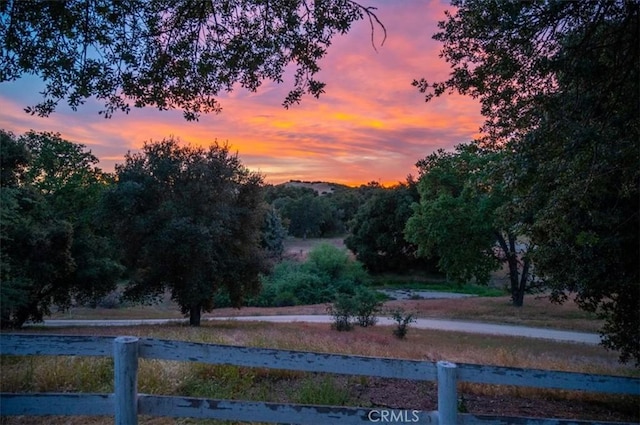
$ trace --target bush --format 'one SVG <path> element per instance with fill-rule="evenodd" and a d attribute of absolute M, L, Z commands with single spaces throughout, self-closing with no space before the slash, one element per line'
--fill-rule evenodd
<path fill-rule="evenodd" d="M 332 245 L 322 244 L 312 250 L 307 261 L 303 263 L 292 261 L 284 261 L 276 265 L 270 275 L 262 277 L 262 291 L 257 297 L 246 301 L 246 305 L 265 307 L 293 305 L 300 305 L 319 304 L 331 302 L 340 294 L 356 295 L 356 289 L 368 282 L 369 278 L 361 264 L 351 259 L 345 250 L 339 249 Z"/>
<path fill-rule="evenodd" d="M 355 313 L 358 324 L 363 327 L 372 326 L 377 322 L 377 316 L 383 303 L 379 300 L 377 292 L 371 290 L 366 288 L 357 288 L 355 298 L 354 296 L 355 306 Z"/>
<path fill-rule="evenodd" d="M 310 269 L 331 279 L 336 279 L 343 275 L 347 267 L 350 260 L 346 251 L 339 249 L 332 245 L 324 243 L 322 243 L 309 252 L 307 263 Z"/>
<path fill-rule="evenodd" d="M 285 307 L 297 305 L 299 303 L 297 298 L 291 290 L 285 290 L 278 293 L 273 300 L 272 306 L 277 307 Z"/>
<path fill-rule="evenodd" d="M 232 307 L 233 305 L 230 298 L 227 288 L 219 288 L 215 293 L 213 299 L 213 304 L 214 308 L 225 308 Z"/>
<path fill-rule="evenodd" d="M 370 282 L 369 276 L 363 267 L 361 263 L 350 258 L 347 250 L 338 248 L 329 244 L 324 243 L 315 247 L 309 254 L 305 267 L 311 272 L 321 276 L 326 280 L 334 282 L 335 285 L 342 287 L 346 282 L 351 288 L 351 293 L 353 293 L 354 287 Z"/>
<path fill-rule="evenodd" d="M 262 290 L 258 296 L 247 301 L 248 305 L 264 307 L 279 307 L 283 306 L 315 304 L 331 302 L 334 297 L 334 292 L 331 288 L 321 277 L 306 270 L 303 264 L 293 262 L 289 261 L 285 261 L 275 266 L 272 275 L 262 277 Z"/>
<path fill-rule="evenodd" d="M 376 292 L 365 288 L 358 288 L 355 295 L 343 294 L 338 295 L 334 303 L 326 310 L 334 317 L 332 327 L 339 331 L 347 331 L 353 328 L 352 318 L 355 316 L 357 324 L 362 327 L 373 326 L 377 321 L 377 314 L 380 310 L 382 304 L 378 298 Z"/>
<path fill-rule="evenodd" d="M 406 314 L 403 310 L 399 309 L 392 312 L 392 318 L 397 324 L 396 328 L 393 331 L 393 335 L 400 339 L 404 339 L 407 333 L 409 324 L 415 322 L 416 320 L 413 313 Z"/>
<path fill-rule="evenodd" d="M 332 327 L 338 331 L 349 331 L 353 329 L 353 324 L 351 320 L 356 310 L 356 303 L 354 297 L 344 294 L 340 295 L 342 296 L 337 297 L 334 303 L 326 309 L 333 318 L 333 322 Z"/>

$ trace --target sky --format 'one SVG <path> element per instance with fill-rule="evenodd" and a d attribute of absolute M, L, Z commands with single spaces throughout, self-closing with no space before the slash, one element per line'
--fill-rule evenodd
<path fill-rule="evenodd" d="M 441 44 L 431 38 L 449 6 L 445 0 L 361 0 L 361 4 L 378 7 L 376 13 L 387 29 L 387 40 L 381 45 L 383 34 L 378 28 L 374 34 L 375 49 L 371 41 L 371 30 L 368 20 L 356 22 L 348 34 L 335 37 L 320 65 L 322 70 L 316 78 L 326 83 L 325 92 L 319 99 L 306 95 L 299 105 L 284 110 L 282 103 L 292 86 L 286 79 L 281 85 L 266 81 L 255 94 L 241 89 L 218 97 L 223 109 L 221 113 L 201 116 L 198 122 L 185 121 L 180 111 L 158 111 L 150 107 L 132 110 L 129 114 L 117 113 L 110 120 L 98 115 L 102 103 L 90 100 L 75 112 L 62 105 L 47 118 L 28 115 L 23 109 L 40 101 L 41 84 L 36 77 L 26 76 L 16 81 L 0 83 L 0 128 L 21 134 L 29 130 L 59 132 L 64 139 L 83 144 L 100 159 L 99 168 L 112 172 L 115 164 L 124 162 L 124 155 L 129 151 L 135 152 L 147 141 L 176 137 L 185 143 L 207 146 L 215 142 L 228 143 L 246 167 L 264 175 L 266 183 L 277 184 L 291 180 L 325 181 L 355 186 L 373 181 L 389 186 L 404 181 L 408 175 L 417 175 L 416 162 L 439 148 L 449 150 L 478 136 L 483 121 L 477 100 L 455 94 L 443 96 L 426 103 L 423 96 L 411 83 L 414 79 L 425 78 L 429 81 L 445 80 L 450 71 L 448 64 L 439 55 Z"/>

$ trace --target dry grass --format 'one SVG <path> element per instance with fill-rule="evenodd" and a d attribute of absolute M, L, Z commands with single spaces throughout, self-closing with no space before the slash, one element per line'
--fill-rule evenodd
<path fill-rule="evenodd" d="M 392 336 L 390 327 L 357 328 L 351 332 L 331 331 L 328 324 L 287 324 L 229 322 L 208 322 L 199 329 L 181 325 L 141 326 L 125 328 L 68 328 L 51 330 L 41 329 L 34 331 L 55 334 L 128 335 L 224 344 L 433 361 L 437 360 L 627 376 L 639 376 L 639 370 L 618 363 L 616 355 L 597 346 L 584 345 L 518 338 L 411 329 L 406 340 L 400 341 Z M 340 396 L 339 400 L 347 399 L 346 404 L 369 405 L 375 401 L 372 391 L 387 391 L 391 388 L 406 390 L 408 383 L 384 384 L 376 379 L 317 376 L 298 372 L 240 368 L 229 366 L 194 364 L 141 359 L 138 385 L 141 392 L 170 395 L 233 398 L 286 402 L 333 399 L 328 397 Z M 3 357 L 1 366 L 3 391 L 65 391 L 112 392 L 112 363 L 111 359 L 63 357 Z M 590 406 L 600 402 L 606 411 L 629 410 L 639 400 L 568 392 L 467 384 L 459 386 L 470 406 L 487 407 L 486 397 L 498 400 L 525 398 L 530 403 L 567 403 L 579 410 L 572 415 L 593 418 L 595 413 L 582 411 L 578 406 Z M 43 418 L 3 418 L 2 425 L 41 423 L 80 425 L 113 423 L 108 418 Z M 141 418 L 140 423 L 154 425 L 200 423 L 195 421 L 152 418 Z M 420 384 L 418 397 L 431 398 L 433 384 Z M 627 413 L 622 420 L 638 420 L 639 416 Z M 347 393 L 341 392 L 343 387 L 350 389 Z"/>
<path fill-rule="evenodd" d="M 562 305 L 552 304 L 545 296 L 526 296 L 524 306 L 520 308 L 513 307 L 509 297 L 475 297 L 459 299 L 440 299 L 418 300 L 388 301 L 382 306 L 386 310 L 393 310 L 400 307 L 407 311 L 416 312 L 417 317 L 476 321 L 481 322 L 507 324 L 588 332 L 597 332 L 603 323 L 589 313 L 580 310 L 574 302 L 568 302 Z M 65 313 L 55 313 L 50 317 L 58 319 L 133 319 L 182 318 L 178 306 L 166 299 L 163 303 L 153 306 L 138 306 L 114 309 L 96 308 L 73 308 Z M 269 308 L 247 307 L 240 309 L 226 308 L 216 309 L 203 317 L 227 317 L 261 315 L 326 314 L 327 304 L 316 305 Z"/>
<path fill-rule="evenodd" d="M 391 308 L 398 306 L 408 310 L 417 312 L 417 317 L 446 318 L 451 319 L 527 326 L 589 332 L 597 332 L 602 325 L 602 321 L 596 319 L 594 315 L 579 309 L 573 300 L 561 305 L 551 303 L 547 296 L 537 295 L 539 296 L 530 295 L 525 297 L 524 305 L 518 308 L 512 305 L 510 297 L 485 297 L 455 299 L 391 301 L 386 303 L 386 307 Z"/>

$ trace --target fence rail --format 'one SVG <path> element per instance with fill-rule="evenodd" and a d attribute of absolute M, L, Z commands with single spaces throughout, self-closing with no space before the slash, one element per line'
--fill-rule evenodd
<path fill-rule="evenodd" d="M 113 415 L 117 424 L 137 424 L 137 414 L 157 416 L 202 418 L 283 423 L 318 424 L 335 423 L 354 424 L 390 422 L 449 424 L 501 424 L 508 423 L 561 425 L 592 423 L 557 419 L 505 418 L 458 414 L 456 384 L 462 382 L 546 388 L 640 396 L 640 379 L 600 375 L 443 362 L 430 362 L 281 350 L 129 337 L 61 336 L 53 335 L 1 334 L 0 339 L 0 354 L 18 356 L 41 355 L 105 356 L 114 358 L 114 394 L 41 393 L 37 394 L 0 394 L 0 414 L 4 416 L 27 415 Z M 438 385 L 438 411 L 388 411 L 385 422 L 379 415 L 384 412 L 374 409 L 286 404 L 147 395 L 137 393 L 138 358 L 221 364 L 253 367 L 405 379 L 417 381 L 436 381 Z"/>

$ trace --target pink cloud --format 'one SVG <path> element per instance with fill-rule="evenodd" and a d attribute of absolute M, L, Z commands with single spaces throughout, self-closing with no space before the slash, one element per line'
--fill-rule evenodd
<path fill-rule="evenodd" d="M 439 45 L 431 37 L 447 6 L 441 2 L 416 0 L 388 1 L 366 1 L 378 7 L 378 15 L 387 28 L 387 41 L 380 47 L 381 32 L 374 33 L 377 51 L 372 47 L 369 21 L 357 22 L 348 34 L 336 38 L 322 62 L 319 78 L 327 83 L 326 93 L 318 99 L 306 97 L 301 104 L 285 111 L 281 104 L 291 86 L 265 82 L 256 94 L 238 90 L 220 97 L 224 112 L 218 115 L 202 116 L 199 122 L 186 122 L 179 111 L 160 112 L 149 108 L 133 110 L 129 115 L 119 114 L 109 121 L 98 116 L 99 105 L 91 101 L 76 113 L 64 107 L 47 119 L 29 116 L 21 109 L 37 101 L 37 90 L 22 81 L 0 84 L 0 127 L 19 133 L 29 130 L 60 132 L 67 139 L 87 145 L 102 160 L 101 166 L 108 170 L 130 150 L 138 149 L 147 140 L 156 140 L 173 135 L 193 144 L 208 144 L 216 140 L 229 143 L 249 168 L 264 173 L 268 182 L 279 183 L 290 179 L 328 180 L 352 185 L 375 180 L 386 184 L 404 180 L 409 173 L 415 174 L 414 163 L 438 148 L 449 149 L 476 136 L 482 122 L 477 101 L 460 96 L 443 97 L 426 104 L 422 96 L 411 84 L 412 79 L 424 77 L 432 80 L 445 79 L 449 71 L 447 64 L 438 57 Z"/>

